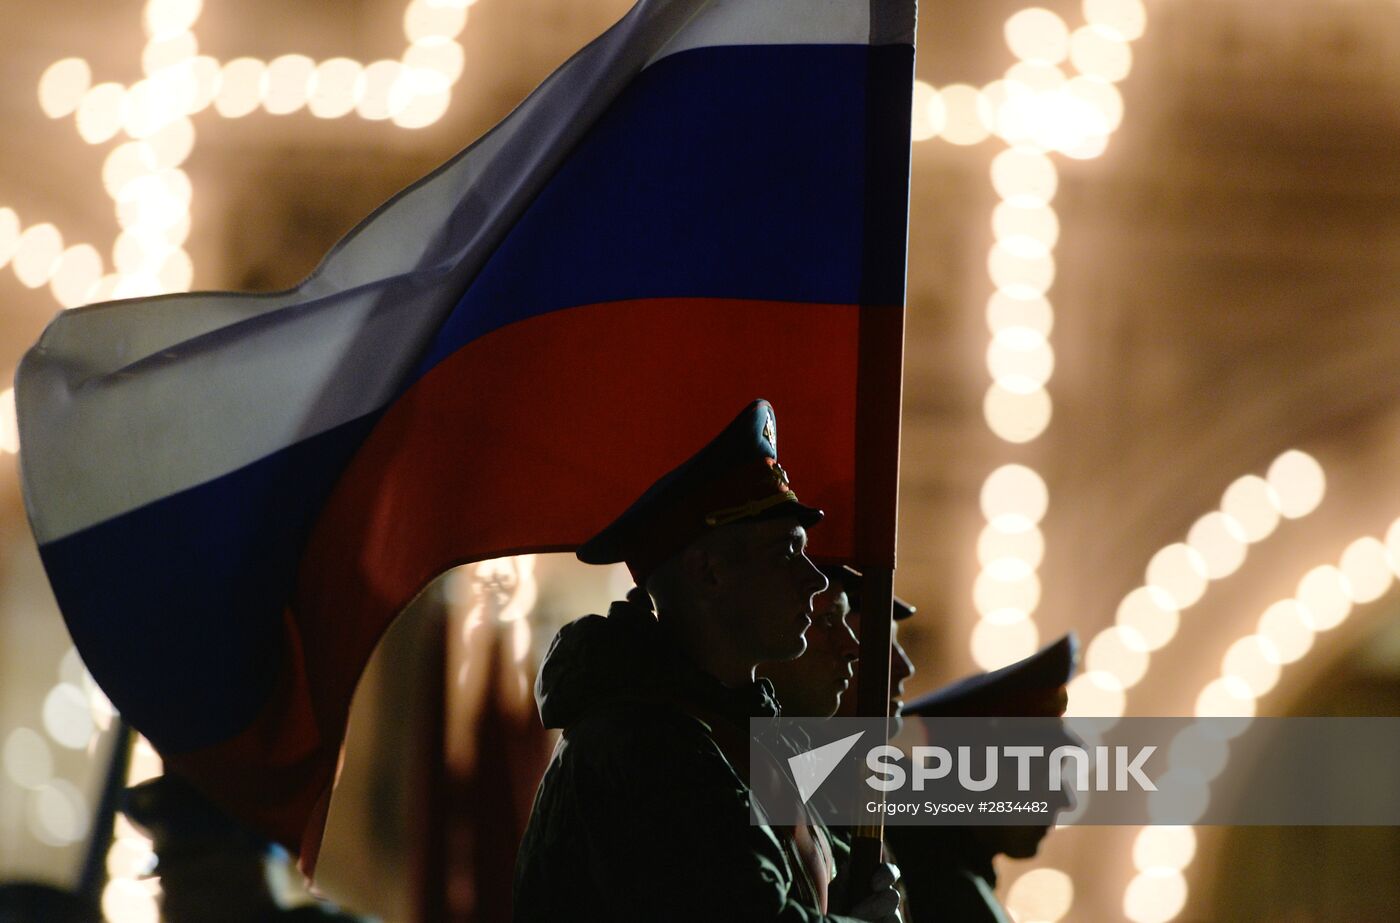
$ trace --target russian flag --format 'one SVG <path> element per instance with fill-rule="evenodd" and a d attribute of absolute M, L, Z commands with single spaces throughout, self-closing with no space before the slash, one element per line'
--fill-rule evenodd
<path fill-rule="evenodd" d="M 434 577 L 455 564 L 514 553 L 573 549 L 757 396 L 779 409 L 783 455 L 800 496 L 830 513 L 813 540 L 827 557 L 893 553 L 893 537 L 862 536 L 853 512 L 874 483 L 897 443 L 914 17 L 913 0 L 642 0 L 623 20 L 568 61 L 499 126 L 438 170 L 393 198 L 340 242 L 302 285 L 278 294 L 197 293 L 119 302 L 63 312 L 24 359 L 17 376 L 24 493 L 32 526 L 59 605 L 86 664 L 118 709 L 168 760 L 233 812 L 314 862 L 353 689 L 374 646 L 395 615 Z"/>

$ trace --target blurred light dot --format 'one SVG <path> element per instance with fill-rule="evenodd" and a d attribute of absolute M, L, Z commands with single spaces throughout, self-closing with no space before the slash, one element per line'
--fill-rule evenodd
<path fill-rule="evenodd" d="M 172 120 L 148 139 L 155 167 L 164 169 L 176 167 L 183 163 L 192 153 L 196 137 L 192 121 L 185 116 Z"/>
<path fill-rule="evenodd" d="M 180 64 L 193 58 L 198 54 L 198 44 L 193 32 L 183 31 L 164 38 L 148 41 L 142 53 L 142 65 L 144 73 L 150 75 L 165 68 Z"/>
<path fill-rule="evenodd" d="M 1129 74 L 1132 64 L 1132 51 L 1129 45 L 1114 35 L 1112 31 L 1103 27 L 1090 25 L 1076 29 L 1070 38 L 1070 60 L 1082 75 L 1095 77 L 1112 82 L 1119 82 Z"/>
<path fill-rule="evenodd" d="M 998 580 L 991 572 L 984 570 L 979 575 L 974 584 L 973 598 L 975 607 L 982 616 L 1000 622 L 1018 621 L 1034 610 L 1040 601 L 1041 587 L 1038 577 L 1032 572 L 1018 580 L 1010 581 Z"/>
<path fill-rule="evenodd" d="M 451 96 L 450 92 L 445 90 L 436 92 L 414 95 L 404 108 L 393 113 L 391 117 L 394 124 L 401 128 L 414 129 L 426 127 L 438 121 L 446 112 L 450 104 Z"/>
<path fill-rule="evenodd" d="M 227 118 L 237 118 L 245 116 L 257 109 L 263 98 L 263 82 L 268 66 L 260 60 L 245 57 L 233 60 L 224 65 L 218 90 L 214 103 L 217 112 Z"/>
<path fill-rule="evenodd" d="M 18 216 L 14 210 L 7 207 L 0 208 L 0 268 L 7 264 L 14 254 L 18 247 L 21 233 L 21 226 Z"/>
<path fill-rule="evenodd" d="M 1390 569 L 1385 545 L 1376 538 L 1368 536 L 1355 541 L 1343 552 L 1340 562 L 1340 571 L 1344 576 L 1352 599 L 1359 603 L 1367 603 L 1380 598 L 1389 590 L 1394 577 Z"/>
<path fill-rule="evenodd" d="M 20 282 L 28 288 L 38 288 L 49 281 L 63 251 L 63 237 L 55 226 L 49 223 L 42 223 L 31 226 L 20 235 L 17 248 L 13 258 L 13 269 Z"/>
<path fill-rule="evenodd" d="M 1281 665 L 1296 662 L 1311 648 L 1315 634 L 1309 623 L 1311 617 L 1303 611 L 1296 600 L 1288 599 L 1274 603 L 1262 614 L 1258 626 L 1258 634 L 1269 642 L 1265 652 L 1276 658 Z"/>
<path fill-rule="evenodd" d="M 435 74 L 441 82 L 438 88 L 443 90 L 447 89 L 459 79 L 463 70 L 465 61 L 463 48 L 459 43 L 445 38 L 432 38 L 413 43 L 406 51 L 402 62 L 411 69 Z"/>
<path fill-rule="evenodd" d="M 162 39 L 174 36 L 189 29 L 197 20 L 202 9 L 202 0 L 148 0 L 144 13 L 144 22 L 147 33 L 152 39 Z"/>
<path fill-rule="evenodd" d="M 1351 592 L 1341 571 L 1331 565 L 1321 565 L 1312 569 L 1303 577 L 1298 586 L 1296 598 L 1302 609 L 1303 615 L 1314 632 L 1330 630 L 1345 620 L 1352 608 Z"/>
<path fill-rule="evenodd" d="M 116 83 L 106 82 L 93 87 L 85 93 L 77 110 L 77 129 L 83 140 L 90 144 L 100 144 L 110 139 L 120 131 L 126 118 L 127 91 Z"/>
<path fill-rule="evenodd" d="M 911 140 L 916 142 L 930 139 L 938 135 L 946 123 L 946 113 L 941 96 L 933 86 L 921 80 L 916 80 L 913 85 L 911 120 Z"/>
<path fill-rule="evenodd" d="M 1002 198 L 1019 205 L 1028 207 L 1047 203 L 1053 199 L 1058 182 L 1056 170 L 1053 164 L 1045 154 L 1039 151 L 1018 147 L 1004 150 L 994 158 L 991 167 L 991 175 L 994 188 Z"/>
<path fill-rule="evenodd" d="M 1240 679 L 1255 697 L 1261 697 L 1271 691 L 1277 683 L 1281 672 L 1277 653 L 1267 638 L 1252 634 L 1236 640 L 1227 651 L 1222 662 L 1222 674 Z"/>
<path fill-rule="evenodd" d="M 154 274 L 144 272 L 129 274 L 124 274 L 120 276 L 112 296 L 117 299 L 143 298 L 164 293 L 159 280 Z"/>
<path fill-rule="evenodd" d="M 409 5 L 404 16 L 404 33 L 410 42 L 417 42 L 434 37 L 453 38 L 459 34 L 465 26 L 467 16 L 465 8 L 450 6 L 436 6 L 424 0 L 414 0 Z"/>
<path fill-rule="evenodd" d="M 1085 19 L 1090 25 L 1102 27 L 1124 41 L 1132 41 L 1142 36 L 1146 25 L 1146 10 L 1142 0 L 1083 0 L 1083 11 Z"/>
<path fill-rule="evenodd" d="M 1070 98 L 1086 106 L 1096 117 L 1092 124 L 1090 133 L 1095 134 L 1106 135 L 1118 129 L 1123 119 L 1124 107 L 1121 93 L 1115 85 L 1102 79 L 1084 76 L 1079 76 L 1069 80 L 1063 92 Z"/>
<path fill-rule="evenodd" d="M 91 84 L 91 68 L 85 60 L 77 58 L 66 58 L 49 66 L 41 76 L 38 87 L 38 97 L 41 110 L 50 118 L 64 117 L 76 112 Z"/>
<path fill-rule="evenodd" d="M 89 296 L 89 303 L 97 303 L 111 300 L 116 297 L 115 292 L 121 277 L 116 273 L 110 273 L 103 276 L 98 282 Z"/>
<path fill-rule="evenodd" d="M 1102 718 L 1117 719 L 1123 716 L 1126 705 L 1125 688 L 1113 674 L 1102 671 L 1088 671 L 1074 678 L 1067 686 L 1068 702 L 1066 717 L 1081 718 Z"/>
<path fill-rule="evenodd" d="M 1053 256 L 1046 254 L 1030 257 L 1020 256 L 998 241 L 990 250 L 988 260 L 989 277 L 998 289 L 1022 295 L 1043 295 L 1053 283 L 1055 275 L 1055 262 Z"/>
<path fill-rule="evenodd" d="M 1187 772 L 1204 781 L 1208 782 L 1218 777 L 1229 762 L 1229 732 L 1222 734 L 1220 726 L 1225 723 L 1220 719 L 1210 719 L 1206 721 L 1195 721 L 1176 733 L 1169 744 L 1167 756 L 1169 767 L 1174 770 Z M 1176 867 L 1169 863 L 1162 863 L 1167 867 Z"/>
<path fill-rule="evenodd" d="M 78 244 L 65 250 L 59 260 L 51 281 L 51 289 L 57 301 L 65 308 L 72 308 L 87 303 L 87 297 L 103 273 L 103 262 L 100 253 L 89 244 Z"/>
<path fill-rule="evenodd" d="M 160 923 L 160 911 L 157 899 L 160 891 L 142 881 L 118 877 L 109 882 L 103 890 L 101 902 L 103 912 L 106 920 L 123 923 Z"/>
<path fill-rule="evenodd" d="M 1040 475 L 1030 468 L 1016 464 L 1009 464 L 996 469 L 985 481 L 980 494 L 980 504 L 987 521 L 1000 531 L 1014 533 L 1028 530 L 1040 522 L 1048 508 L 1048 489 Z"/>
<path fill-rule="evenodd" d="M 1053 12 L 1042 8 L 1030 8 L 1019 11 L 1008 19 L 1004 28 L 1005 39 L 1010 50 L 1021 60 L 1054 63 L 1064 60 L 1068 53 L 1069 31 L 1063 20 Z"/>
<path fill-rule="evenodd" d="M 1043 295 L 1024 298 L 998 289 L 989 299 L 986 313 L 989 330 L 994 335 L 1005 329 L 1015 327 L 1031 329 L 1047 340 L 1053 328 L 1053 309 Z"/>
<path fill-rule="evenodd" d="M 1280 502 L 1274 488 L 1265 480 L 1255 475 L 1247 475 L 1238 479 L 1228 487 L 1222 498 L 1221 511 L 1235 521 L 1242 528 L 1245 539 L 1251 543 L 1258 542 L 1272 534 L 1278 523 Z"/>
<path fill-rule="evenodd" d="M 1068 147 L 1063 147 L 1059 150 L 1071 159 L 1086 160 L 1094 159 L 1102 155 L 1107 148 L 1108 140 L 1107 135 L 1093 135 L 1085 138 L 1080 142 Z"/>
<path fill-rule="evenodd" d="M 1159 790 L 1148 794 L 1148 818 L 1153 825 L 1169 824 L 1176 825 L 1199 823 L 1210 802 L 1210 781 L 1192 768 L 1173 768 L 1154 780 Z M 1159 868 L 1139 875 L 1172 874 L 1173 870 Z M 1218 721 L 1213 726 L 1224 726 Z M 1197 727 L 1205 727 L 1198 723 Z"/>
<path fill-rule="evenodd" d="M 1136 837 L 1133 850 L 1134 864 L 1138 870 L 1145 871 L 1156 868 L 1182 870 L 1190 864 L 1196 849 L 1196 835 L 1191 826 L 1164 825 L 1144 827 Z"/>
<path fill-rule="evenodd" d="M 1222 676 L 1206 685 L 1198 696 L 1195 707 L 1195 716 L 1204 718 L 1241 716 L 1252 717 L 1255 713 L 1256 698 L 1249 686 L 1240 678 L 1231 676 Z"/>
<path fill-rule="evenodd" d="M 1007 624 L 1003 624 L 984 619 L 980 620 L 971 633 L 971 654 L 978 666 L 985 670 L 993 670 L 1025 658 L 1036 651 L 1038 643 L 1038 633 L 1034 622 L 1028 618 Z"/>
<path fill-rule="evenodd" d="M 1099 671 L 1110 674 L 1126 689 L 1131 688 L 1141 680 L 1148 668 L 1150 659 L 1145 640 L 1133 627 L 1114 626 L 1100 632 L 1090 643 L 1085 653 L 1085 668 L 1091 671 Z"/>
<path fill-rule="evenodd" d="M 1061 69 L 1050 63 L 1023 61 L 1009 68 L 1004 79 L 1005 91 L 1008 97 L 1021 96 L 1026 98 L 1043 100 L 1065 86 L 1067 78 Z"/>
<path fill-rule="evenodd" d="M 1142 643 L 1147 651 L 1155 651 L 1164 646 L 1175 636 L 1179 626 L 1179 612 L 1169 595 L 1156 587 L 1144 586 L 1134 590 L 1122 600 L 1116 614 L 1116 624 L 1134 631 L 1122 637 L 1128 643 Z"/>
<path fill-rule="evenodd" d="M 1039 923 L 1056 923 L 1066 915 L 1073 904 L 1074 888 L 1070 877 L 1063 871 L 1052 868 L 1038 868 L 1025 873 L 1014 881 L 1007 892 L 1006 908 L 1020 920 L 1035 921 Z"/>
<path fill-rule="evenodd" d="M 1026 574 L 1034 572 L 1043 559 L 1045 544 L 1043 535 L 1037 527 L 1015 533 L 1005 533 L 987 526 L 982 529 L 978 541 L 977 550 L 979 563 L 993 573 L 997 573 L 999 562 L 1015 562 L 1000 570 L 1010 579 L 1017 579 Z"/>
<path fill-rule="evenodd" d="M 28 789 L 38 789 L 47 784 L 53 777 L 53 757 L 46 740 L 34 730 L 24 727 L 14 729 L 7 737 L 0 758 L 7 776 L 15 784 Z"/>
<path fill-rule="evenodd" d="M 1124 895 L 1123 910 L 1127 918 L 1134 923 L 1165 923 L 1176 918 L 1184 908 L 1188 893 L 1186 881 L 1180 872 L 1167 869 L 1154 869 L 1140 873 L 1132 879 Z"/>
<path fill-rule="evenodd" d="M 193 115 L 203 111 L 215 102 L 222 88 L 225 77 L 223 68 L 217 60 L 209 56 L 198 56 L 186 64 L 183 71 L 184 76 L 191 81 L 191 88 L 185 99 L 186 105 L 186 115 Z"/>
<path fill-rule="evenodd" d="M 115 147 L 105 158 L 102 170 L 103 183 L 109 195 L 116 198 L 124 187 L 138 179 L 157 173 L 156 157 L 154 149 L 150 143 L 145 141 L 129 141 Z"/>
<path fill-rule="evenodd" d="M 1321 502 L 1325 494 L 1326 485 L 1324 472 L 1319 463 L 1309 455 L 1299 450 L 1291 450 L 1279 456 L 1271 465 L 1267 474 L 1267 479 L 1277 495 L 1279 512 L 1286 518 L 1299 518 L 1312 512 Z"/>
<path fill-rule="evenodd" d="M 119 234 L 113 248 L 113 262 L 118 272 L 124 276 L 129 276 L 143 271 L 149 262 L 153 262 L 157 256 L 153 251 L 154 242 L 149 238 L 136 231 L 128 230 Z"/>
<path fill-rule="evenodd" d="M 285 115 L 296 111 L 306 105 L 310 92 L 311 81 L 316 71 L 316 63 L 306 55 L 288 54 L 272 60 L 267 67 L 266 85 L 267 89 L 263 104 L 268 114 Z"/>
<path fill-rule="evenodd" d="M 14 391 L 12 387 L 0 392 L 0 451 L 13 455 L 19 452 L 20 444 Z"/>
<path fill-rule="evenodd" d="M 336 118 L 344 116 L 354 109 L 358 99 L 364 68 L 357 62 L 347 58 L 332 58 L 318 65 L 312 85 L 312 92 L 308 102 L 309 111 L 315 116 L 321 118 Z"/>
<path fill-rule="evenodd" d="M 994 208 L 992 221 L 993 231 L 998 242 L 1019 256 L 1038 256 L 1050 252 L 1056 244 L 1059 234 L 1059 223 L 1055 211 L 1046 204 L 1019 205 L 1003 200 Z"/>
<path fill-rule="evenodd" d="M 89 818 L 86 800 L 80 791 L 71 783 L 64 779 L 55 779 L 30 795 L 30 830 L 40 841 L 53 846 L 66 846 L 78 842 L 86 836 Z"/>
<path fill-rule="evenodd" d="M 1247 553 L 1244 528 L 1226 514 L 1216 511 L 1207 514 L 1197 520 L 1188 533 L 1187 544 L 1199 554 L 1205 566 L 1207 576 L 1211 579 L 1221 579 L 1237 571 L 1244 561 Z"/>
<path fill-rule="evenodd" d="M 955 145 L 972 145 L 985 140 L 990 132 L 982 113 L 982 98 L 978 89 L 966 84 L 953 84 L 939 90 L 946 119 L 942 134 L 945 140 Z"/>
<path fill-rule="evenodd" d="M 1054 353 L 1047 342 L 1032 331 L 1030 341 L 1015 336 L 1015 332 L 1026 328 L 1006 328 L 993 339 L 987 350 L 987 366 L 994 381 L 1004 389 L 1020 394 L 1030 394 L 1042 388 L 1053 374 L 1054 366 Z"/>
<path fill-rule="evenodd" d="M 1206 563 L 1195 549 L 1183 543 L 1176 543 L 1162 548 L 1151 560 L 1146 571 L 1146 584 L 1162 590 L 1170 599 L 1177 610 L 1188 608 L 1204 595 L 1207 585 Z"/>
<path fill-rule="evenodd" d="M 994 383 L 988 390 L 984 399 L 983 412 L 987 423 L 992 432 L 1005 441 L 1017 444 L 1029 442 L 1039 437 L 1048 426 L 1052 415 L 1052 402 L 1047 392 L 1041 387 L 1028 393 L 1013 392 L 999 383 Z"/>
<path fill-rule="evenodd" d="M 167 124 L 182 116 L 188 107 L 187 97 L 193 92 L 193 86 L 188 82 L 157 78 L 148 78 L 135 84 L 128 93 L 124 129 L 130 137 L 138 139 L 148 138 L 156 133 Z"/>
<path fill-rule="evenodd" d="M 370 120 L 382 120 L 390 118 L 390 97 L 399 81 L 404 66 L 398 61 L 381 60 L 368 65 L 364 71 L 363 93 L 357 104 L 357 110 L 361 117 Z"/>
<path fill-rule="evenodd" d="M 82 749 L 86 747 L 94 731 L 91 713 L 86 697 L 78 686 L 68 683 L 59 683 L 47 694 L 42 707 L 43 724 L 46 731 L 60 745 L 72 749 Z"/>
<path fill-rule="evenodd" d="M 192 286 L 194 268 L 190 255 L 181 248 L 173 251 L 165 257 L 157 274 L 162 290 L 167 293 L 189 291 Z"/>

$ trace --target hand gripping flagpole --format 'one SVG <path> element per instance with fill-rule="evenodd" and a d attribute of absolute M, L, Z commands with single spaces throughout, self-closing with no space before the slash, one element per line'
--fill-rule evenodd
<path fill-rule="evenodd" d="M 874 67 L 867 83 L 867 175 L 865 195 L 866 231 L 864 246 L 856 426 L 855 561 L 863 576 L 860 636 L 861 663 L 856 709 L 861 717 L 887 717 L 890 698 L 893 580 L 896 555 L 897 500 L 902 392 L 905 273 L 907 258 L 910 157 L 909 119 L 912 103 L 913 56 L 911 47 L 909 72 L 877 79 Z M 850 900 L 855 903 L 868 892 L 870 880 L 883 857 L 883 814 L 863 812 L 867 820 L 856 828 L 852 850 Z M 913 36 L 914 4 L 883 5 L 871 3 L 871 15 L 892 14 L 909 20 L 900 24 Z M 898 299 L 892 304 L 874 293 L 898 291 Z M 890 221 L 889 215 L 902 215 L 903 221 Z"/>

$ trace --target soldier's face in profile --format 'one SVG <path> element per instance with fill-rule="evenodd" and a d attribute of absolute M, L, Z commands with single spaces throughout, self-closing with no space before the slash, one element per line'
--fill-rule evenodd
<path fill-rule="evenodd" d="M 729 628 L 746 653 L 758 662 L 788 660 L 802 654 L 806 646 L 805 634 L 812 621 L 814 597 L 826 588 L 827 580 L 805 554 L 807 533 L 793 516 L 731 525 L 733 545 L 722 567 L 717 568 L 714 577 L 722 602 L 720 609 L 730 622 Z"/>
<path fill-rule="evenodd" d="M 891 624 L 891 660 L 889 717 L 898 718 L 903 707 L 904 683 L 916 672 L 912 662 L 898 640 L 898 621 Z M 842 700 L 838 715 L 845 717 L 857 716 L 855 695 L 845 695 Z M 853 631 L 859 636 L 861 613 L 857 610 L 853 610 L 848 619 Z M 892 732 L 897 730 L 898 722 L 895 722 Z M 858 679 L 853 679 L 852 686 L 854 687 Z M 855 673 L 858 678 L 858 665 Z"/>
<path fill-rule="evenodd" d="M 848 598 L 838 581 L 816 597 L 812 626 L 806 632 L 807 647 L 802 656 L 794 660 L 761 665 L 759 673 L 773 682 L 785 716 L 824 717 L 833 715 L 852 682 L 854 662 L 859 652 L 857 640 L 847 621 L 850 610 Z"/>

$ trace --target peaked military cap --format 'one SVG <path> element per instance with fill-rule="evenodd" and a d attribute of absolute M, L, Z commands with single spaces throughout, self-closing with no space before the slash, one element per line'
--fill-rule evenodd
<path fill-rule="evenodd" d="M 755 400 L 705 447 L 654 483 L 625 512 L 577 549 L 578 559 L 591 565 L 624 562 L 640 587 L 657 567 L 709 530 L 735 522 L 793 516 L 805 527 L 820 521 L 823 511 L 801 504 L 792 489 L 785 470 L 777 463 L 777 435 L 775 410 L 767 401 Z"/>
<path fill-rule="evenodd" d="M 908 703 L 903 710 L 904 714 L 928 717 L 1057 717 L 1063 715 L 1067 705 L 1066 686 L 1074 671 L 1078 656 L 1078 642 L 1075 633 L 1071 632 L 1026 658 L 997 670 L 964 678 Z"/>
<path fill-rule="evenodd" d="M 820 568 L 832 584 L 839 582 L 847 596 L 852 611 L 862 611 L 863 574 L 847 565 L 838 565 L 830 566 L 824 565 Z M 892 614 L 895 621 L 903 621 L 917 612 L 916 607 L 895 596 L 893 600 Z"/>

